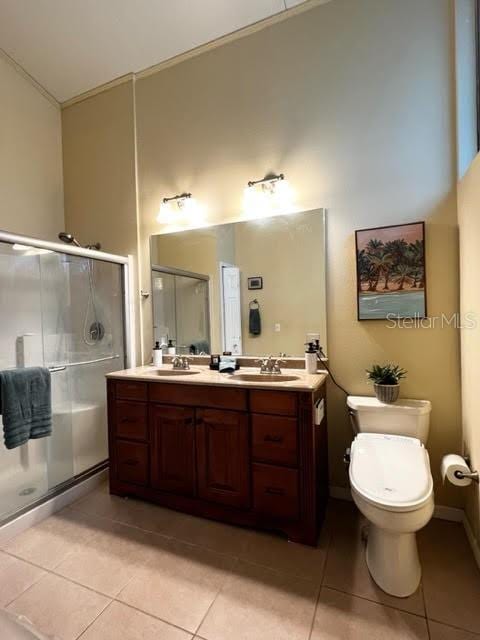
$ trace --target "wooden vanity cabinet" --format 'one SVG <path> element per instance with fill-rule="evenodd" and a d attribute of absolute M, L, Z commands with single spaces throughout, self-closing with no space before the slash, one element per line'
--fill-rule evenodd
<path fill-rule="evenodd" d="M 325 384 L 313 392 L 302 392 L 208 386 L 131 380 L 108 379 L 109 446 L 110 450 L 110 491 L 114 495 L 139 497 L 184 512 L 237 524 L 281 531 L 295 541 L 315 546 L 328 495 L 328 466 L 326 417 L 315 425 L 315 405 L 325 399 Z"/>

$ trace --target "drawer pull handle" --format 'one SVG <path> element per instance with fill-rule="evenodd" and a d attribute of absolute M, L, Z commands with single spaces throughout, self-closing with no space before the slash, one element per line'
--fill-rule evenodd
<path fill-rule="evenodd" d="M 139 461 L 134 459 L 126 459 L 123 464 L 130 466 L 135 466 L 139 464 Z"/>
<path fill-rule="evenodd" d="M 120 420 L 121 423 L 135 423 L 136 421 L 136 419 L 134 418 L 125 417 Z"/>
<path fill-rule="evenodd" d="M 285 495 L 285 493 L 284 489 L 273 487 L 266 487 L 265 492 L 266 493 L 272 495 L 281 496 Z"/>
<path fill-rule="evenodd" d="M 279 435 L 271 435 L 269 434 L 265 436 L 264 441 L 266 442 L 279 443 L 283 442 L 283 437 Z"/>

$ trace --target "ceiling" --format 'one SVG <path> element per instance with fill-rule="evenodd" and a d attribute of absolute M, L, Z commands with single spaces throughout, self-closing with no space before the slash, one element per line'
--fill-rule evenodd
<path fill-rule="evenodd" d="M 0 47 L 58 101 L 62 102 L 130 72 L 137 72 L 273 15 L 283 12 L 295 5 L 301 4 L 306 0 L 0 0 Z"/>

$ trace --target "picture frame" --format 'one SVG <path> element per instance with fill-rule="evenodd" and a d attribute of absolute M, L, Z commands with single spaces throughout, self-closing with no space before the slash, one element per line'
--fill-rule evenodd
<path fill-rule="evenodd" d="M 427 317 L 425 241 L 425 222 L 410 223 L 355 230 L 356 271 L 357 275 L 357 321 L 371 320 L 418 319 Z"/>
<path fill-rule="evenodd" d="M 248 289 L 251 290 L 258 290 L 263 289 L 263 277 L 257 276 L 253 277 L 249 277 L 248 280 Z"/>

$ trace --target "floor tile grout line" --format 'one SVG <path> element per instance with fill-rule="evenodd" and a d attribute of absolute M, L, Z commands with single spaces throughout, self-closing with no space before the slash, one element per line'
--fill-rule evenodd
<path fill-rule="evenodd" d="M 308 640 L 311 640 L 315 624 L 316 616 L 319 602 L 323 586 L 320 584 L 318 588 L 318 592 L 317 593 L 314 607 L 312 620 L 311 622 L 308 636 Z"/>
<path fill-rule="evenodd" d="M 77 636 L 75 640 L 79 640 L 84 634 L 105 611 L 110 607 L 113 602 L 113 599 L 110 599 L 110 603 L 109 601 L 103 608 L 94 618 L 81 633 Z"/>
<path fill-rule="evenodd" d="M 352 597 L 356 598 L 381 606 L 410 615 L 417 617 L 417 618 L 426 619 L 426 615 L 424 615 L 407 610 L 403 608 L 400 608 L 390 604 L 376 600 L 360 595 L 331 586 L 327 584 L 323 584 L 321 588 L 327 589 Z"/>
<path fill-rule="evenodd" d="M 319 585 L 313 613 L 313 617 L 311 622 L 310 629 L 308 636 L 308 640 L 311 640 L 314 628 L 318 606 L 323 586 L 328 558 L 330 551 L 331 544 L 333 536 L 333 530 L 331 530 L 328 535 L 328 540 L 327 542 L 325 555 L 322 573 L 321 580 Z"/>
<path fill-rule="evenodd" d="M 63 579 L 77 586 L 81 587 L 90 591 L 100 596 L 111 599 L 117 598 L 108 594 L 107 594 L 75 580 L 62 574 L 58 573 L 53 569 L 43 567 L 29 560 L 25 560 L 23 557 L 8 554 L 15 558 L 19 559 L 32 566 L 39 569 L 43 570 L 47 574 Z M 27 591 L 34 585 L 30 585 L 29 587 L 12 601 L 13 602 Z M 35 584 L 39 584 L 38 583 L 47 576 L 41 576 L 36 582 Z"/>
<path fill-rule="evenodd" d="M 12 604 L 19 598 L 24 595 L 27 591 L 40 582 L 45 576 L 41 575 L 31 584 L 27 587 L 19 594 L 7 603 L 3 605 L 2 609 L 6 609 Z M 39 568 L 34 565 L 30 565 L 36 567 L 34 568 Z"/>
<path fill-rule="evenodd" d="M 231 574 L 225 577 L 225 578 L 212 601 L 195 631 L 194 636 L 196 636 L 201 627 L 218 597 L 222 593 L 224 588 L 231 578 Z M 240 561 L 237 558 L 236 564 L 230 568 L 234 570 L 234 566 L 238 565 Z"/>
<path fill-rule="evenodd" d="M 195 633 L 190 630 L 183 627 L 170 621 L 168 621 L 150 612 L 143 610 L 136 606 L 119 599 L 117 598 L 113 598 L 113 602 L 117 602 L 117 603 L 125 606 L 138 612 L 148 616 L 165 624 L 180 630 L 186 633 L 195 635 Z"/>
<path fill-rule="evenodd" d="M 428 639 L 432 640 L 429 621 L 427 614 L 427 610 L 424 585 L 422 580 L 421 584 L 421 588 L 423 607 L 425 612 L 425 616 L 427 629 Z"/>
<path fill-rule="evenodd" d="M 459 631 L 465 632 L 479 637 L 480 639 L 480 632 L 456 626 L 450 623 L 447 623 L 443 621 L 433 618 L 430 617 L 426 619 L 430 622 L 433 622 L 450 628 Z"/>

